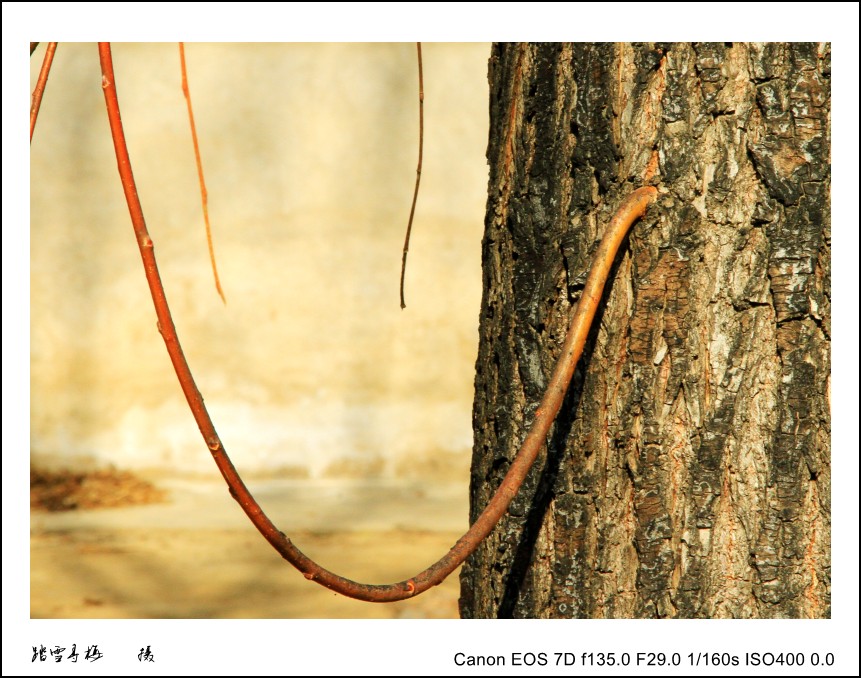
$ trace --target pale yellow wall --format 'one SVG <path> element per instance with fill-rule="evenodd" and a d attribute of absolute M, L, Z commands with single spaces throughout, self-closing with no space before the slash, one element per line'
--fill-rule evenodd
<path fill-rule="evenodd" d="M 423 174 L 407 274 L 407 311 L 398 308 L 398 282 L 402 243 L 415 176 L 418 116 L 415 44 L 188 44 L 185 51 L 209 194 L 216 252 L 227 306 L 215 294 L 210 271 L 185 104 L 180 88 L 178 48 L 175 44 L 114 45 L 116 79 L 135 176 L 184 349 L 227 449 L 242 471 L 267 473 L 282 470 L 310 477 L 466 477 L 471 443 L 471 408 L 480 296 L 480 245 L 486 196 L 487 44 L 425 44 L 425 149 Z M 31 150 L 31 454 L 34 462 L 79 465 L 86 462 L 209 473 L 215 468 L 185 404 L 162 343 L 118 179 L 105 111 L 96 45 L 62 43 L 58 50 Z M 31 65 L 33 83 L 41 61 L 41 47 Z"/>

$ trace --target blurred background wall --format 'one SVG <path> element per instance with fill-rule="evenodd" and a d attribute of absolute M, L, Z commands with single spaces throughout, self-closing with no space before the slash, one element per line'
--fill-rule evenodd
<path fill-rule="evenodd" d="M 467 479 L 471 446 L 471 413 L 481 287 L 480 248 L 486 192 L 487 44 L 424 44 L 425 142 L 422 180 L 408 261 L 405 311 L 399 308 L 398 287 L 402 245 L 415 177 L 418 135 L 418 88 L 415 44 L 186 44 L 188 73 L 208 191 L 215 252 L 227 305 L 216 294 L 209 264 L 192 143 L 180 80 L 178 46 L 171 44 L 114 44 L 114 64 L 125 130 L 140 195 L 180 339 L 226 449 L 242 473 L 302 478 Z M 214 475 L 215 467 L 186 405 L 160 336 L 118 177 L 106 116 L 96 45 L 60 43 L 31 147 L 31 462 L 47 467 L 151 469 Z M 34 85 L 44 49 L 40 47 L 30 63 Z"/>

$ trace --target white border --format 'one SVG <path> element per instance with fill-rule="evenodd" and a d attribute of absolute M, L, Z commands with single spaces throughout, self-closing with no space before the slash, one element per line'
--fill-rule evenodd
<path fill-rule="evenodd" d="M 738 674 L 807 675 L 809 667 L 738 668 L 684 667 L 680 671 L 643 667 L 552 667 L 553 652 L 615 651 L 726 652 L 736 655 L 749 651 L 837 652 L 838 665 L 814 670 L 813 675 L 858 675 L 858 206 L 858 5 L 854 3 L 605 3 L 486 3 L 366 3 L 362 4 L 250 3 L 3 3 L 3 288 L 3 674 L 186 674 L 451 674 L 590 674 L 607 675 Z M 29 620 L 29 536 L 24 522 L 28 463 L 29 383 L 28 379 L 29 327 L 28 147 L 23 133 L 30 79 L 23 38 L 87 41 L 105 38 L 126 41 L 291 41 L 634 40 L 638 39 L 831 40 L 833 59 L 833 365 L 832 401 L 833 405 L 833 619 L 817 621 L 554 621 L 237 621 L 95 621 Z M 113 657 L 102 664 L 30 663 L 31 645 L 57 642 L 110 645 Z M 453 658 L 457 651 L 478 655 L 549 651 L 551 667 L 457 667 Z M 136 655 L 141 645 L 153 646 L 158 663 L 140 665 Z"/>

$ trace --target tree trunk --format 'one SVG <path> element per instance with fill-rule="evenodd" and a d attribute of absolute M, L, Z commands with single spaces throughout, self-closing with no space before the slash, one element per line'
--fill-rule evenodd
<path fill-rule="evenodd" d="M 483 248 L 484 282 L 474 412 L 475 443 L 471 476 L 471 520 L 475 519 L 500 481 L 528 428 L 556 358 L 593 251 L 612 213 L 630 191 L 648 182 L 659 186 L 660 197 L 632 231 L 617 260 L 574 380 L 546 447 L 502 522 L 462 569 L 462 617 L 737 617 L 828 617 L 830 613 L 830 45 L 824 44 L 717 44 L 494 45 L 490 63 L 490 182 Z"/>

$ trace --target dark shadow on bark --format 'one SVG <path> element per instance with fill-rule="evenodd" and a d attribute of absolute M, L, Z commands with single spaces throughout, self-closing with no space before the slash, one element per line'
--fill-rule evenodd
<path fill-rule="evenodd" d="M 549 442 L 547 460 L 542 470 L 535 495 L 523 525 L 522 535 L 513 559 L 510 573 L 496 614 L 497 618 L 512 618 L 532 559 L 537 538 L 554 494 L 554 487 L 565 453 L 565 442 L 570 432 L 574 420 L 574 416 L 566 416 L 563 421 L 558 418 Z M 562 409 L 574 413 L 579 405 L 582 390 L 578 385 L 577 389 L 570 389 L 563 402 Z"/>
<path fill-rule="evenodd" d="M 595 315 L 578 368 L 573 377 L 548 441 L 547 459 L 537 484 L 536 492 L 524 522 L 520 541 L 514 555 L 511 568 L 495 618 L 514 618 L 518 600 L 521 594 L 532 560 L 537 539 L 554 495 L 562 463 L 566 456 L 566 447 L 581 400 L 585 375 L 585 367 L 592 360 L 598 329 L 601 325 L 606 306 L 606 301 L 610 297 L 622 255 L 619 255 L 611 270 L 602 300 Z M 625 253 L 630 239 L 630 233 L 620 245 L 620 252 Z"/>

